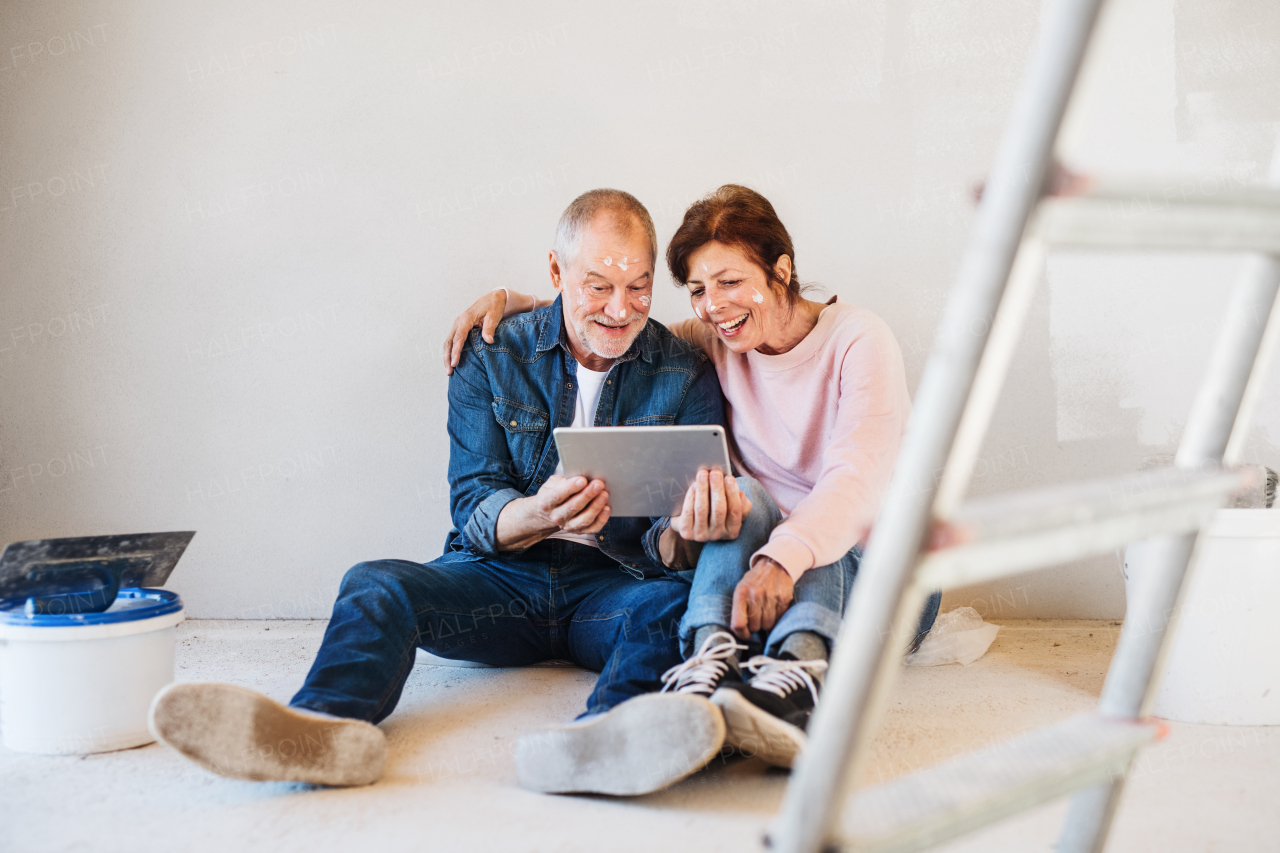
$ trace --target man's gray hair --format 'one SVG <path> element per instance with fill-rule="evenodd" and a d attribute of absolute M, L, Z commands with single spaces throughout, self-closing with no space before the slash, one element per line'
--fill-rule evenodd
<path fill-rule="evenodd" d="M 580 251 L 583 234 L 598 214 L 605 212 L 624 214 L 635 219 L 646 231 L 651 246 L 651 260 L 656 264 L 657 254 L 656 230 L 649 212 L 638 199 L 625 191 L 604 188 L 591 190 L 577 197 L 565 210 L 558 224 L 553 249 L 562 267 L 567 267 L 575 262 Z"/>

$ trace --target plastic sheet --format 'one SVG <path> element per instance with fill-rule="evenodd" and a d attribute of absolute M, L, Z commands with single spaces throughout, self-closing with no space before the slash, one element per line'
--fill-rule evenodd
<path fill-rule="evenodd" d="M 967 665 L 983 656 L 994 641 L 999 630 L 999 626 L 985 622 L 973 607 L 960 607 L 937 617 L 933 627 L 921 644 L 919 649 L 906 657 L 905 664 L 913 666 L 935 666 L 956 663 Z"/>

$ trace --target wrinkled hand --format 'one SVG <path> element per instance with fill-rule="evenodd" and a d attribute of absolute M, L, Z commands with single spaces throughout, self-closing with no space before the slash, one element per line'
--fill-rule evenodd
<path fill-rule="evenodd" d="M 755 632 L 771 630 L 792 603 L 794 592 L 794 581 L 783 567 L 768 557 L 760 557 L 739 583 L 734 592 L 730 628 L 739 639 L 746 640 Z"/>
<path fill-rule="evenodd" d="M 739 490 L 734 476 L 725 476 L 721 471 L 701 469 L 686 493 L 681 515 L 672 517 L 670 527 L 682 538 L 689 541 L 703 542 L 736 538 L 740 532 L 742 520 L 752 509 L 752 501 Z"/>
<path fill-rule="evenodd" d="M 480 326 L 483 339 L 488 343 L 493 343 L 493 335 L 497 325 L 503 318 L 507 300 L 507 293 L 502 290 L 497 290 L 480 298 L 455 319 L 450 332 L 444 343 L 443 352 L 446 374 L 451 375 L 459 361 L 461 353 L 472 328 Z"/>
<path fill-rule="evenodd" d="M 552 475 L 534 496 L 536 511 L 546 526 L 554 526 L 565 532 L 580 534 L 593 534 L 602 529 L 609 518 L 611 510 L 608 503 L 609 495 L 602 480 L 596 479 L 589 482 L 582 476 L 567 478 L 560 475 Z"/>

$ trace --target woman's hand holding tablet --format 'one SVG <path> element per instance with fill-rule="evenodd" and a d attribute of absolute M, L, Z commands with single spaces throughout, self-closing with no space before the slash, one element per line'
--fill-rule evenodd
<path fill-rule="evenodd" d="M 685 540 L 703 542 L 736 538 L 740 531 L 743 517 L 750 511 L 752 505 L 750 499 L 738 489 L 736 479 L 731 476 L 726 477 L 720 470 L 701 469 L 687 491 L 680 514 L 672 516 L 670 528 Z"/>
<path fill-rule="evenodd" d="M 743 519 L 751 510 L 752 502 L 737 486 L 734 476 L 726 476 L 718 469 L 701 469 L 686 491 L 681 513 L 671 516 L 670 525 L 663 533 L 659 541 L 659 553 L 667 567 L 688 569 L 695 567 L 703 542 L 736 538 L 740 534 Z"/>

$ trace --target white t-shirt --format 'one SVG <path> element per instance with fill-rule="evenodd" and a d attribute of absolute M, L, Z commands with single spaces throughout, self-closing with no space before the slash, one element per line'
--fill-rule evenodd
<path fill-rule="evenodd" d="M 609 374 L 609 369 L 603 372 L 591 370 L 580 364 L 577 367 L 577 393 L 572 427 L 595 427 L 595 418 L 605 381 Z M 598 542 L 593 534 L 574 534 L 561 531 L 548 537 L 563 539 L 598 548 Z M 556 469 L 557 474 L 563 474 L 563 461 Z"/>

